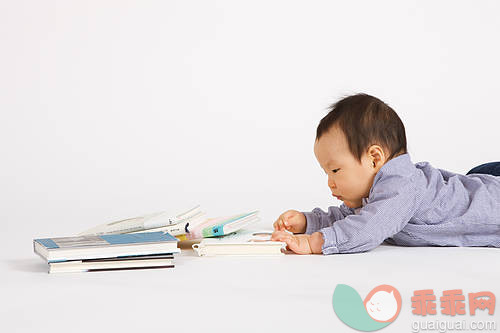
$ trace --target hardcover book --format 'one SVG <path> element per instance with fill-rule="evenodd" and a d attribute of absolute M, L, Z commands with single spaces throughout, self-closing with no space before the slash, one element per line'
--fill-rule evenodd
<path fill-rule="evenodd" d="M 94 236 L 85 236 L 33 239 L 34 251 L 44 259 L 49 262 L 90 259 L 105 258 L 110 258 L 122 256 L 130 256 L 160 254 L 169 254 L 181 252 L 177 246 L 178 239 L 165 232 L 144 232 L 146 233 L 128 234 L 117 234 Z"/>
<path fill-rule="evenodd" d="M 145 269 L 160 268 L 174 268 L 174 256 L 170 254 L 161 255 L 155 255 L 133 256 L 111 258 L 95 259 L 90 259 L 49 263 L 49 273 L 60 273 L 83 272 L 91 272 L 117 270 Z"/>
<path fill-rule="evenodd" d="M 208 238 L 203 239 L 200 243 L 191 245 L 192 247 L 199 256 L 208 256 L 231 255 L 243 256 L 248 255 L 252 256 L 259 255 L 282 255 L 284 250 L 286 249 L 286 243 L 282 242 L 270 241 L 272 231 L 255 231 L 242 230 L 225 236 Z"/>

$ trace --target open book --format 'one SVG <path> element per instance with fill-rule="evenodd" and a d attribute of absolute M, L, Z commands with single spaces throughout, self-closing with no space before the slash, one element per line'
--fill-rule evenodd
<path fill-rule="evenodd" d="M 270 240 L 272 231 L 259 231 L 239 230 L 241 231 L 224 236 L 204 239 L 198 244 L 193 244 L 192 247 L 199 256 L 235 255 L 281 255 L 283 254 L 282 250 L 286 249 L 286 243 L 273 241 Z"/>

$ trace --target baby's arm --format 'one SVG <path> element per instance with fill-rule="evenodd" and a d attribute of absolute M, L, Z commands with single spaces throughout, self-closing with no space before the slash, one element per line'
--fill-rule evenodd
<path fill-rule="evenodd" d="M 303 212 L 306 218 L 306 234 L 311 234 L 324 228 L 331 226 L 334 222 L 345 218 L 346 216 L 354 214 L 354 210 L 348 207 L 344 203 L 340 207 L 332 206 L 328 208 L 328 212 L 324 212 L 322 209 L 318 208 L 313 209 L 311 212 Z"/>

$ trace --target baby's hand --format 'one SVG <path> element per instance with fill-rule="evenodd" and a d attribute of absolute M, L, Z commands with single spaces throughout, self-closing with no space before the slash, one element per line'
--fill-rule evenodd
<path fill-rule="evenodd" d="M 316 232 L 311 235 L 306 234 L 302 234 L 294 235 L 289 233 L 285 231 L 274 231 L 271 237 L 271 241 L 278 241 L 285 242 L 290 250 L 298 254 L 318 254 L 322 253 L 323 237 L 320 232 Z"/>
<path fill-rule="evenodd" d="M 298 211 L 294 210 L 288 210 L 280 215 L 276 221 L 274 222 L 273 226 L 275 230 L 280 231 L 286 230 L 295 233 L 304 233 L 306 230 L 306 218 L 304 214 Z"/>
<path fill-rule="evenodd" d="M 274 231 L 270 240 L 274 241 L 278 241 L 285 242 L 290 250 L 298 254 L 311 254 L 312 252 L 308 239 L 310 236 L 305 234 L 295 235 L 289 233 L 285 231 Z"/>

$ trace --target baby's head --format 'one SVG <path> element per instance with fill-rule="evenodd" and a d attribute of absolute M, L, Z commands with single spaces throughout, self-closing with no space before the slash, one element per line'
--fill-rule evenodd
<path fill-rule="evenodd" d="M 375 176 L 381 167 L 392 158 L 407 152 L 405 128 L 401 120 L 393 109 L 380 100 L 372 96 L 364 94 L 356 94 L 345 98 L 332 105 L 329 113 L 319 122 L 314 148 L 314 153 L 320 165 L 328 176 L 328 185 L 333 195 L 344 202 L 348 207 L 357 208 L 361 206 L 362 199 L 368 197 Z"/>

